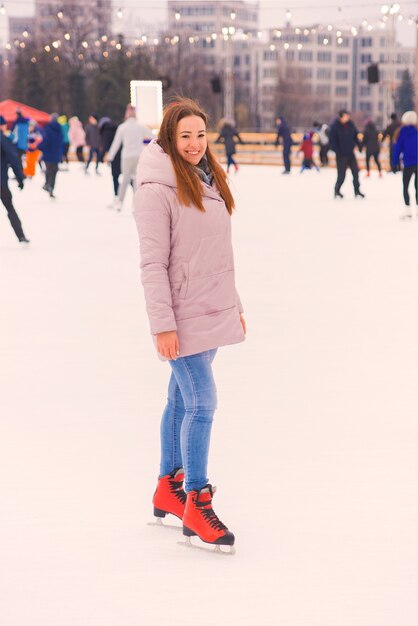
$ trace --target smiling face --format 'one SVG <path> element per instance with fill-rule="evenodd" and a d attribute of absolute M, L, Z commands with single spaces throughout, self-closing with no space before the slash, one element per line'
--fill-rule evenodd
<path fill-rule="evenodd" d="M 207 148 L 206 128 L 204 120 L 201 117 L 192 115 L 183 118 L 178 122 L 176 134 L 176 147 L 180 156 L 189 163 L 193 165 L 197 165 L 204 155 Z"/>

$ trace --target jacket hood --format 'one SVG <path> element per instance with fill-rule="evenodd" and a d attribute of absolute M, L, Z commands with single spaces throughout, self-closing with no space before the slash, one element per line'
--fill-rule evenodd
<path fill-rule="evenodd" d="M 58 124 L 65 125 L 67 122 L 67 117 L 66 115 L 62 115 L 58 117 L 57 120 L 60 123 Z"/>
<path fill-rule="evenodd" d="M 78 128 L 82 127 L 82 122 L 76 117 L 72 117 L 74 118 L 70 118 L 69 123 L 70 127 L 74 127 Z"/>
<path fill-rule="evenodd" d="M 414 111 L 406 111 L 402 116 L 401 121 L 405 126 L 410 125 L 415 126 L 417 123 L 417 119 L 418 117 L 416 112 Z"/>
<path fill-rule="evenodd" d="M 138 164 L 137 184 L 140 186 L 146 183 L 158 183 L 175 188 L 177 187 L 175 172 L 169 155 L 165 153 L 154 138 L 142 152 Z"/>

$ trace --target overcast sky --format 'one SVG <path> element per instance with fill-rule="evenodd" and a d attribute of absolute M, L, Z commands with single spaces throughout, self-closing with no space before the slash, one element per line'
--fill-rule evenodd
<path fill-rule="evenodd" d="M 380 16 L 381 1 L 371 0 L 366 3 L 365 0 L 341 0 L 341 2 L 329 0 L 316 0 L 314 9 L 312 0 L 260 0 L 260 28 L 282 26 L 286 20 L 286 9 L 290 8 L 292 15 L 292 22 L 295 26 L 316 23 L 333 23 L 338 26 L 350 26 L 359 24 L 365 19 L 376 24 Z M 118 7 L 137 8 L 142 17 L 141 22 L 145 24 L 154 24 L 165 21 L 167 16 L 167 2 L 163 0 L 116 0 L 112 3 L 116 11 Z M 397 24 L 398 36 L 404 45 L 413 46 L 416 41 L 416 25 L 407 25 L 407 19 L 411 17 L 418 17 L 417 1 L 409 0 L 405 2 L 398 2 L 401 6 L 401 12 L 406 19 Z M 31 15 L 34 11 L 34 0 L 1 0 L 10 15 Z M 4 27 L 5 17 L 0 15 L 0 27 Z M 185 0 L 179 0 L 179 3 L 184 4 Z"/>

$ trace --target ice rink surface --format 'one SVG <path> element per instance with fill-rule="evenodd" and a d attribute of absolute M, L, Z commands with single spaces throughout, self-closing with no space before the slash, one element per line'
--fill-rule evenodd
<path fill-rule="evenodd" d="M 403 211 L 400 174 L 362 180 L 366 200 L 355 200 L 349 175 L 343 188 L 344 201 L 333 200 L 335 170 L 280 176 L 281 168 L 244 166 L 231 178 L 238 208 L 233 220 L 237 281 L 249 329 L 246 343 L 221 349 L 214 363 L 219 402 L 213 430 L 209 471 L 211 481 L 218 486 L 213 508 L 236 535 L 236 556 L 225 557 L 180 547 L 181 532 L 146 525 L 152 518 L 151 500 L 158 473 L 160 416 L 165 403 L 169 366 L 157 360 L 150 338 L 140 282 L 137 234 L 131 212 L 131 190 L 121 214 L 107 208 L 112 194 L 110 172 L 102 165 L 103 176 L 84 175 L 76 164 L 58 174 L 55 201 L 42 191 L 40 174 L 20 192 L 11 180 L 15 203 L 31 245 L 22 250 L 9 226 L 4 208 L 0 215 L 0 387 L 0 624 L 10 626 L 416 626 L 418 574 L 418 347 L 418 221 L 400 222 Z"/>

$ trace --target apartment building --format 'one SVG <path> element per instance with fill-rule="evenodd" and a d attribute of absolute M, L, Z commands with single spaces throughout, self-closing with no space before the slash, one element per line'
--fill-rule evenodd
<path fill-rule="evenodd" d="M 394 107 L 394 95 L 406 68 L 414 77 L 415 67 L 415 49 L 400 46 L 395 40 L 393 32 L 361 30 L 354 32 L 327 26 L 293 27 L 287 26 L 280 29 L 272 29 L 253 46 L 252 101 L 252 110 L 258 114 L 260 127 L 270 127 L 277 112 L 277 87 L 288 73 L 296 72 L 300 80 L 310 86 L 306 92 L 312 103 L 312 114 L 326 120 L 331 120 L 339 109 L 344 108 L 372 117 L 381 127 Z M 373 62 L 379 65 L 379 84 L 368 84 L 367 69 Z M 300 85 L 301 100 L 303 98 L 303 89 Z"/>

